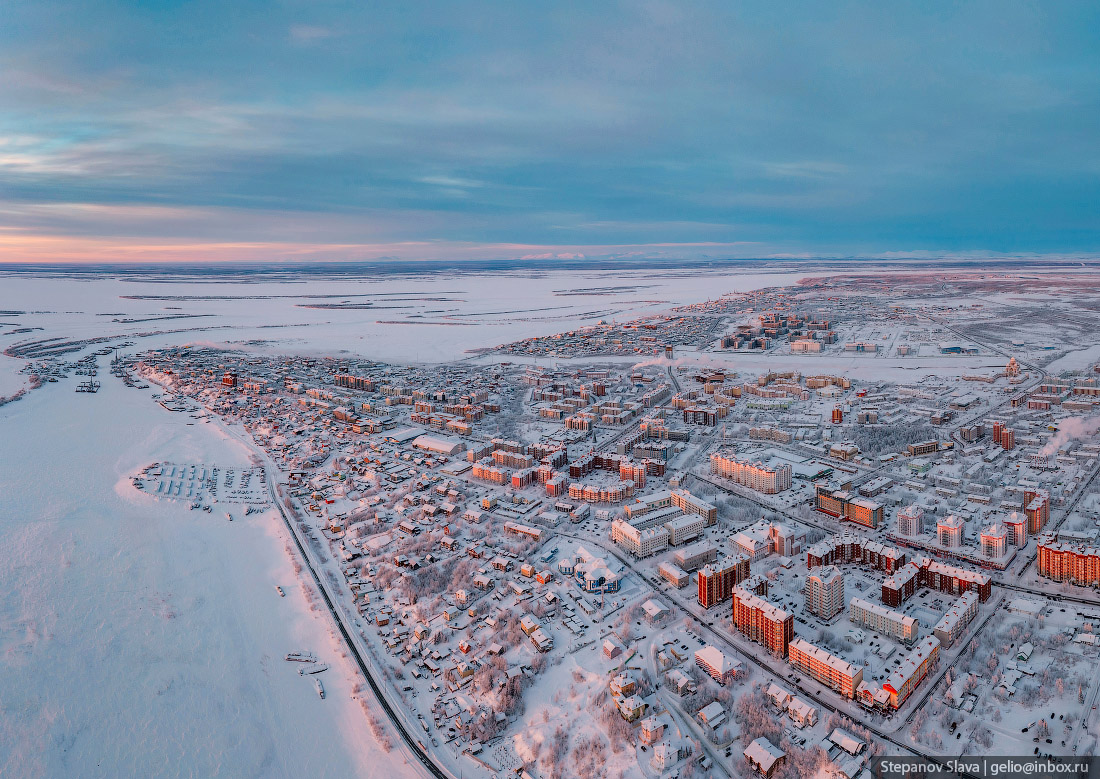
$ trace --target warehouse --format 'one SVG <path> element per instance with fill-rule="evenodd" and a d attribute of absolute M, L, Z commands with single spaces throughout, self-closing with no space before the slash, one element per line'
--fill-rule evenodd
<path fill-rule="evenodd" d="M 415 438 L 412 442 L 412 446 L 419 449 L 449 456 L 452 456 L 466 449 L 465 443 L 455 438 L 436 436 L 424 434 Z"/>

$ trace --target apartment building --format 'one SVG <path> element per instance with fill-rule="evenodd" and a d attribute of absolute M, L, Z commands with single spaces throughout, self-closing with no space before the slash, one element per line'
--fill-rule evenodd
<path fill-rule="evenodd" d="M 1043 533 L 1038 540 L 1038 553 L 1037 562 L 1039 575 L 1060 582 L 1067 582 L 1081 586 L 1100 586 L 1100 550 L 1095 539 L 1072 533 L 1061 532 L 1059 533 Z"/>
<path fill-rule="evenodd" d="M 914 504 L 900 510 L 897 516 L 897 523 L 898 533 L 903 536 L 914 537 L 921 535 L 923 532 L 923 509 L 919 506 Z"/>
<path fill-rule="evenodd" d="M 920 568 L 916 563 L 910 562 L 884 580 L 881 589 L 883 603 L 890 607 L 896 608 L 915 593 L 920 577 Z"/>
<path fill-rule="evenodd" d="M 734 587 L 746 579 L 750 574 L 750 560 L 741 554 L 717 563 L 705 565 L 697 574 L 698 592 L 699 603 L 705 608 L 709 608 L 730 598 Z"/>
<path fill-rule="evenodd" d="M 980 531 L 980 547 L 983 555 L 990 558 L 1000 558 L 1006 554 L 1008 547 L 1008 530 L 1003 524 L 995 523 Z"/>
<path fill-rule="evenodd" d="M 882 689 L 889 694 L 889 706 L 894 709 L 898 709 L 926 676 L 938 659 L 940 641 L 934 636 L 929 636 L 918 642 L 882 685 Z"/>
<path fill-rule="evenodd" d="M 780 656 L 786 656 L 790 643 L 794 637 L 793 615 L 781 608 L 767 601 L 745 586 L 736 586 L 732 593 L 733 607 L 732 611 L 734 625 L 740 632 L 751 640 L 764 646 L 770 651 Z"/>
<path fill-rule="evenodd" d="M 967 591 L 950 606 L 933 630 L 933 634 L 940 642 L 942 646 L 949 647 L 964 633 L 967 626 L 977 613 L 979 600 L 976 591 Z"/>
<path fill-rule="evenodd" d="M 795 638 L 788 646 L 790 664 L 837 692 L 849 698 L 855 698 L 857 689 L 863 680 L 863 669 L 800 638 Z"/>
<path fill-rule="evenodd" d="M 847 531 L 817 543 L 807 548 L 806 559 L 807 568 L 813 568 L 841 563 L 856 563 L 892 574 L 905 565 L 908 560 L 907 554 L 894 547 L 864 538 Z"/>
<path fill-rule="evenodd" d="M 878 527 L 884 519 L 884 509 L 881 504 L 867 499 L 855 496 L 850 492 L 819 484 L 816 488 L 815 499 L 817 510 L 844 521 L 850 521 L 873 529 Z"/>
<path fill-rule="evenodd" d="M 826 568 L 816 569 L 807 576 L 804 592 L 806 609 L 821 618 L 827 620 L 844 610 L 844 577 L 836 566 L 831 566 Z"/>
<path fill-rule="evenodd" d="M 941 519 L 937 523 L 937 535 L 940 546 L 949 549 L 962 547 L 964 525 L 963 521 L 955 515 L 950 515 Z"/>
<path fill-rule="evenodd" d="M 869 602 L 854 596 L 849 603 L 849 620 L 855 624 L 893 638 L 910 646 L 918 639 L 918 623 L 914 618 L 892 610 L 881 605 Z"/>
<path fill-rule="evenodd" d="M 792 482 L 792 467 L 788 464 L 772 465 L 741 459 L 728 454 L 716 453 L 711 455 L 711 472 L 754 490 L 767 494 L 775 494 L 791 488 Z"/>

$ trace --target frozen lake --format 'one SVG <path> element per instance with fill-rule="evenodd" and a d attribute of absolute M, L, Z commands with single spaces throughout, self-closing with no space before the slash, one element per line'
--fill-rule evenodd
<path fill-rule="evenodd" d="M 266 350 L 332 355 L 346 351 L 379 360 L 401 362 L 438 362 L 462 358 L 469 349 L 489 347 L 535 335 L 548 334 L 604 320 L 622 320 L 720 296 L 724 293 L 791 284 L 806 274 L 790 272 L 741 272 L 731 269 L 700 268 L 689 271 L 572 272 L 512 271 L 505 274 L 463 273 L 348 278 L 262 278 L 212 283 L 209 279 L 128 277 L 89 279 L 83 277 L 49 278 L 20 274 L 1 277 L 0 308 L 25 314 L 0 316 L 0 346 L 53 335 L 71 338 L 141 334 L 140 348 L 191 342 L 234 345 Z M 17 327 L 45 329 L 4 335 Z"/>

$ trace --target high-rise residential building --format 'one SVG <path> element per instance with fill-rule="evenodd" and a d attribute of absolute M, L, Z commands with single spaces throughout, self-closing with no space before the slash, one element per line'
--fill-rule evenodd
<path fill-rule="evenodd" d="M 1032 489 L 1025 489 L 1024 494 L 1024 512 L 1028 522 L 1028 533 L 1035 536 L 1041 532 L 1049 520 L 1050 508 L 1050 494 L 1044 490 Z"/>
<path fill-rule="evenodd" d="M 698 571 L 697 578 L 699 603 L 705 608 L 709 608 L 730 598 L 734 587 L 747 578 L 750 574 L 750 562 L 748 558 L 742 555 L 737 555 L 723 561 L 706 565 Z"/>
<path fill-rule="evenodd" d="M 1008 542 L 1008 532 L 1005 526 L 999 523 L 995 523 L 981 531 L 980 538 L 981 551 L 984 556 L 991 558 L 998 558 L 1002 557 L 1006 554 Z"/>
<path fill-rule="evenodd" d="M 769 602 L 745 586 L 736 586 L 732 593 L 733 606 L 732 611 L 733 622 L 738 631 L 780 656 L 786 656 L 789 645 L 794 636 L 793 615 L 781 608 Z"/>
<path fill-rule="evenodd" d="M 937 524 L 937 532 L 939 545 L 945 548 L 958 548 L 962 546 L 964 524 L 961 518 L 954 515 L 951 515 L 939 520 Z"/>
<path fill-rule="evenodd" d="M 921 535 L 923 532 L 923 519 L 924 513 L 922 508 L 919 505 L 913 504 L 898 511 L 897 520 L 898 533 L 903 536 L 914 537 Z"/>
<path fill-rule="evenodd" d="M 1027 527 L 1028 524 L 1026 515 L 1020 512 L 1013 511 L 1004 519 L 1004 524 L 1008 532 L 1008 537 L 1009 543 L 1018 548 L 1026 545 L 1028 536 Z"/>
<path fill-rule="evenodd" d="M 826 568 L 816 569 L 807 576 L 805 587 L 805 603 L 807 610 L 823 619 L 830 619 L 844 609 L 844 582 L 843 575 L 837 567 L 831 566 Z"/>

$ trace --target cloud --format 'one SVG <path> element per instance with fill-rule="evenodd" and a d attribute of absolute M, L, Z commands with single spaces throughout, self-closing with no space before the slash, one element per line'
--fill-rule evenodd
<path fill-rule="evenodd" d="M 418 179 L 423 183 L 450 188 L 476 188 L 485 186 L 485 182 L 469 179 L 461 178 L 450 176 L 428 176 Z"/>
<path fill-rule="evenodd" d="M 330 38 L 337 34 L 331 28 L 319 26 L 295 24 L 291 26 L 289 31 L 290 37 L 293 41 L 301 43 L 311 43 L 328 38 Z"/>
<path fill-rule="evenodd" d="M 521 254 L 561 255 L 862 256 L 886 253 L 1070 255 L 1100 252 L 1100 149 L 1095 142 L 1100 116 L 1100 50 L 1087 32 L 1100 28 L 1100 6 L 1071 0 L 1052 11 L 1022 0 L 980 1 L 933 12 L 918 4 L 886 10 L 868 1 L 836 7 L 805 2 L 794 12 L 763 3 L 642 4 L 614 9 L 577 3 L 536 6 L 491 1 L 479 14 L 455 4 L 311 6 L 306 20 L 299 9 L 245 0 L 238 4 L 158 4 L 131 14 L 104 0 L 87 0 L 60 17 L 43 4 L 10 4 L 0 30 L 0 227 L 10 234 L 96 239 L 89 252 L 116 241 L 119 246 L 392 246 L 395 257 L 410 254 L 413 246 L 516 248 Z"/>
<path fill-rule="evenodd" d="M 838 163 L 823 161 L 802 161 L 800 162 L 772 163 L 764 163 L 763 167 L 767 175 L 778 177 L 806 178 L 817 179 L 845 174 L 848 170 L 847 166 Z"/>

